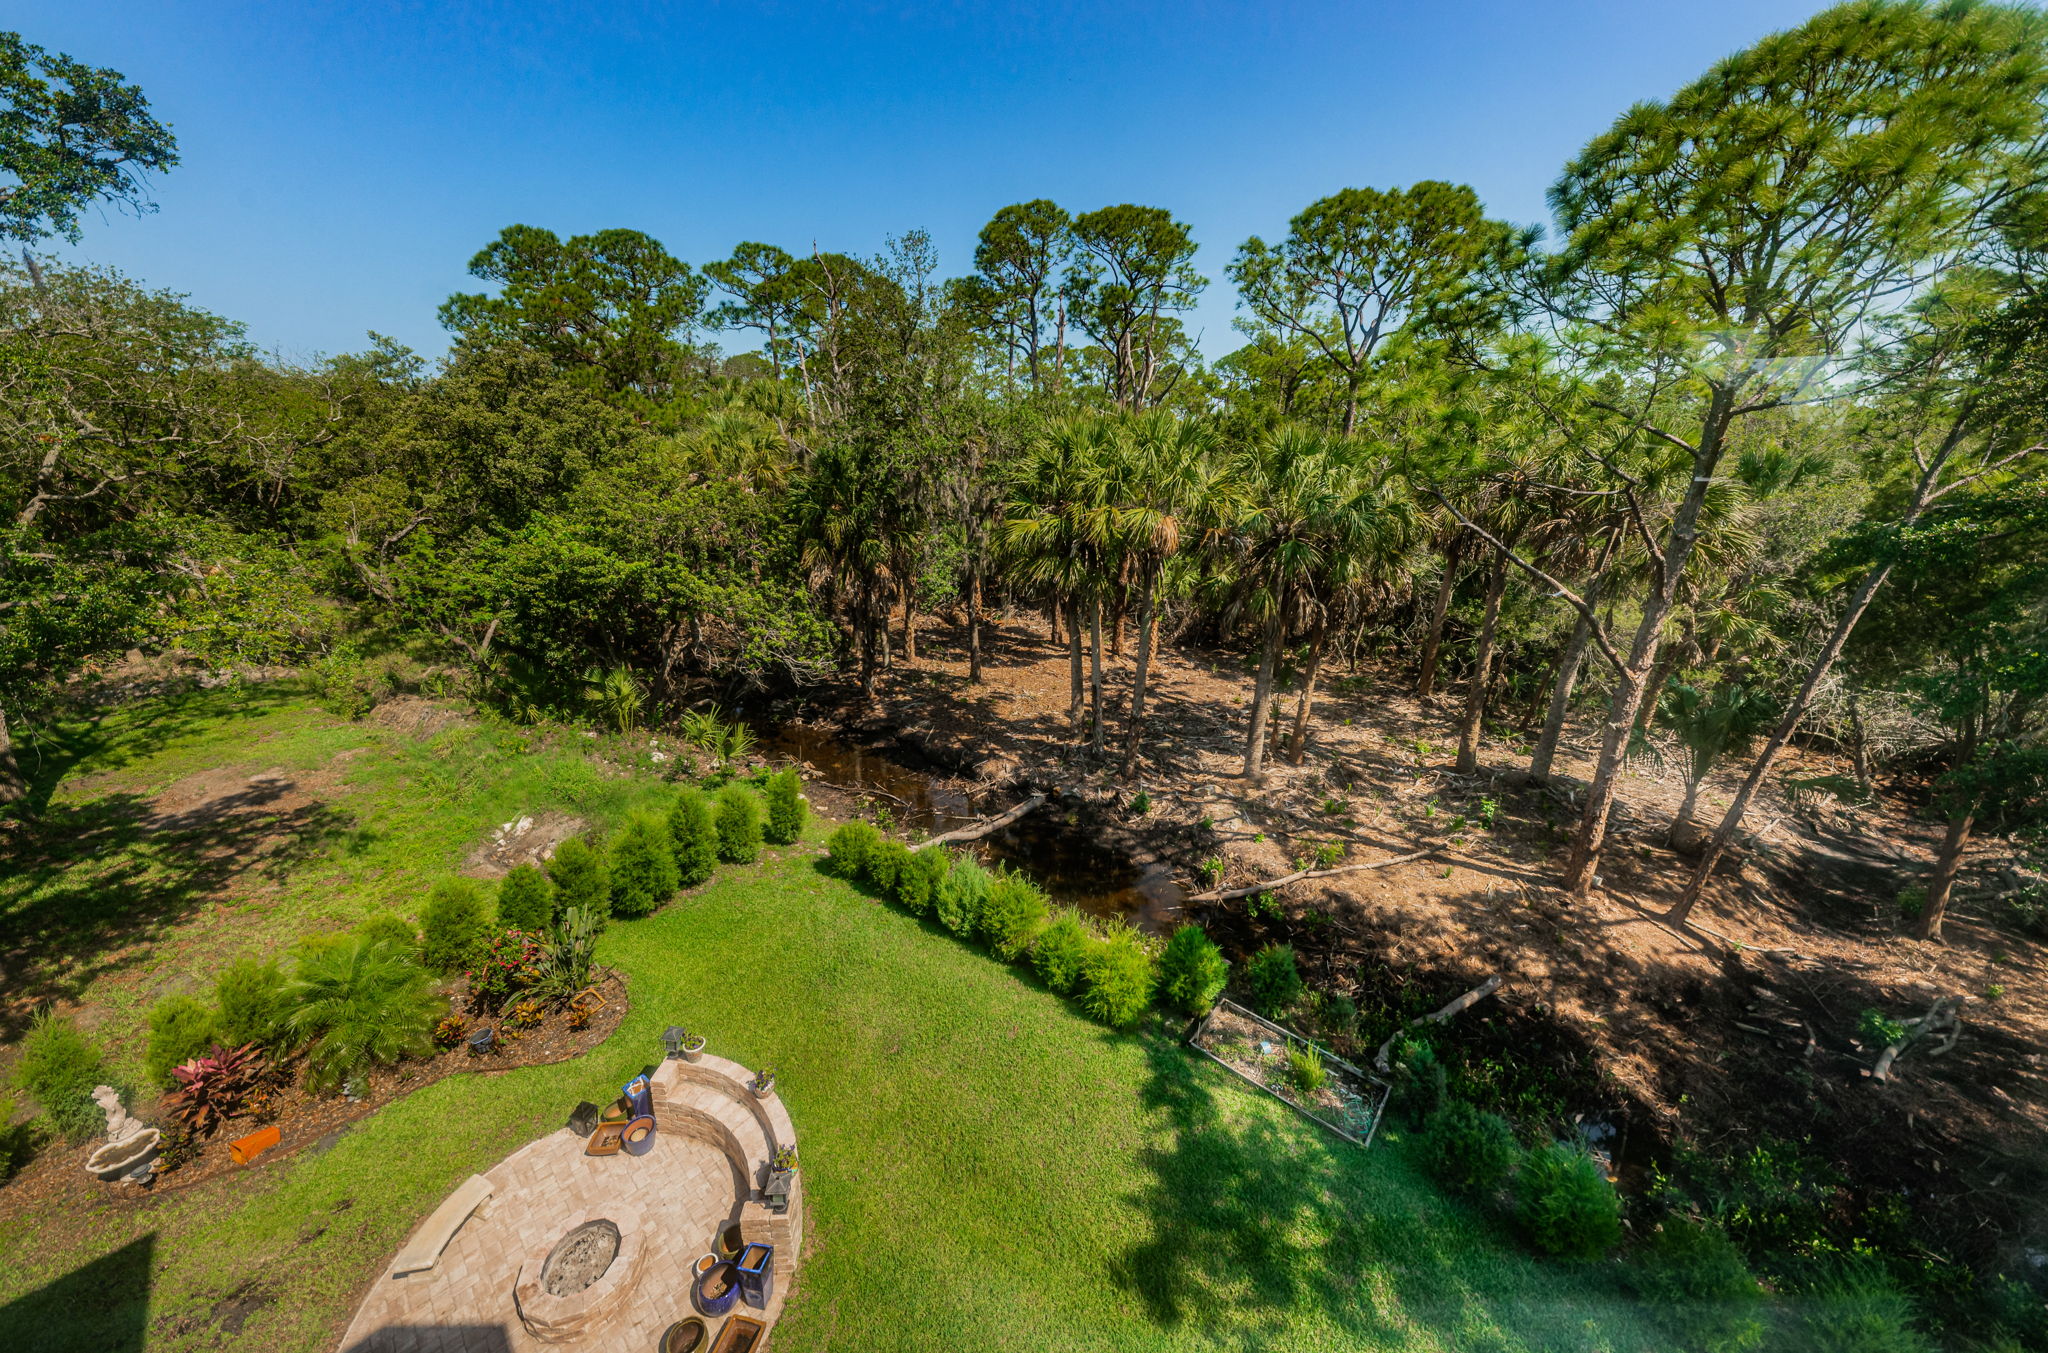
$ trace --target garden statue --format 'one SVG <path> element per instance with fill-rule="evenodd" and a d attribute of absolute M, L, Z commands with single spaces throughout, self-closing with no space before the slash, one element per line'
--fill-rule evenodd
<path fill-rule="evenodd" d="M 87 1160 L 86 1169 L 96 1177 L 110 1181 L 122 1179 L 138 1183 L 151 1177 L 161 1138 L 159 1130 L 144 1124 L 129 1115 L 120 1102 L 119 1092 L 111 1086 L 96 1086 L 92 1097 L 106 1116 L 108 1143 L 95 1150 Z"/>

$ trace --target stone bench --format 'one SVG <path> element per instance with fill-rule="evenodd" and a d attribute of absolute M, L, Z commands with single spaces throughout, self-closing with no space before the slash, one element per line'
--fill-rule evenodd
<path fill-rule="evenodd" d="M 472 1175 L 437 1208 L 413 1235 L 399 1254 L 391 1269 L 392 1276 L 432 1269 L 451 1239 L 475 1211 L 492 1196 L 495 1187 L 482 1175 Z"/>

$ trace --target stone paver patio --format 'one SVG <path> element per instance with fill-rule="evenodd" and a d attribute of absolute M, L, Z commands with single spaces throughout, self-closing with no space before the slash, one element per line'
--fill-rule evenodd
<path fill-rule="evenodd" d="M 494 1193 L 455 1233 L 431 1269 L 397 1276 L 388 1265 L 360 1304 L 341 1346 L 343 1353 L 521 1353 L 568 1347 L 653 1351 L 670 1323 L 697 1314 L 690 1299 L 691 1267 L 724 1227 L 737 1221 L 745 1242 L 775 1245 L 773 1294 L 764 1311 L 739 1304 L 733 1310 L 773 1324 L 783 1307 L 802 1236 L 801 1175 L 785 1214 L 772 1214 L 759 1202 L 767 1164 L 778 1147 L 796 1145 L 793 1127 L 778 1097 L 757 1098 L 746 1087 L 749 1071 L 725 1059 L 706 1056 L 696 1063 L 668 1060 L 652 1078 L 658 1135 L 648 1155 L 585 1156 L 585 1140 L 565 1128 L 526 1146 L 485 1173 Z M 541 1340 L 523 1321 L 513 1293 L 521 1270 L 576 1226 L 594 1219 L 612 1219 L 625 1234 L 612 1271 L 590 1290 L 599 1300 L 569 1339 Z M 714 1339 L 725 1319 L 705 1320 Z"/>

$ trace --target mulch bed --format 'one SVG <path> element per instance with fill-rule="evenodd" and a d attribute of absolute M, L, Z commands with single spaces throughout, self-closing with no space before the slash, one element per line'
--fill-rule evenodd
<path fill-rule="evenodd" d="M 1368 1139 L 1384 1099 L 1384 1086 L 1353 1072 L 1333 1056 L 1323 1057 L 1324 1083 L 1314 1091 L 1303 1090 L 1292 1078 L 1288 1054 L 1293 1043 L 1315 1046 L 1308 1040 L 1275 1031 L 1275 1027 L 1242 1012 L 1230 1001 L 1221 1001 L 1189 1041 L 1236 1072 L 1362 1144 Z"/>
<path fill-rule="evenodd" d="M 472 1027 L 488 1022 L 501 1028 L 491 1051 L 478 1055 L 461 1046 L 424 1060 L 410 1060 L 369 1072 L 361 1099 L 351 1100 L 338 1093 L 314 1095 L 304 1089 L 299 1058 L 288 1064 L 290 1081 L 260 1120 L 246 1115 L 231 1121 L 206 1140 L 197 1157 L 143 1185 L 109 1184 L 90 1177 L 83 1168 L 86 1157 L 103 1142 L 50 1144 L 11 1181 L 0 1187 L 0 1223 L 19 1213 L 44 1210 L 50 1203 L 136 1203 L 266 1167 L 306 1149 L 330 1147 L 348 1126 L 418 1089 L 458 1072 L 494 1073 L 570 1060 L 592 1050 L 618 1028 L 629 1008 L 624 976 L 612 971 L 597 987 L 606 1002 L 582 1029 L 571 1029 L 566 1011 L 551 1012 L 541 1024 L 523 1031 L 505 1031 L 500 1020 L 472 1019 Z M 234 1164 L 228 1148 L 233 1141 L 274 1123 L 282 1140 L 246 1166 Z M 146 1103 L 136 1115 L 153 1126 L 165 1127 L 168 1117 Z M 466 987 L 459 983 L 453 994 L 456 1009 L 466 1004 Z"/>

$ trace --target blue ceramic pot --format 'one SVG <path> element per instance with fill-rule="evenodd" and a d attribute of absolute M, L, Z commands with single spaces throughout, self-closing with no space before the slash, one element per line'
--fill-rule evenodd
<path fill-rule="evenodd" d="M 698 1309 L 709 1318 L 726 1315 L 740 1299 L 741 1289 L 733 1263 L 722 1262 L 709 1269 L 693 1286 L 693 1295 Z"/>

